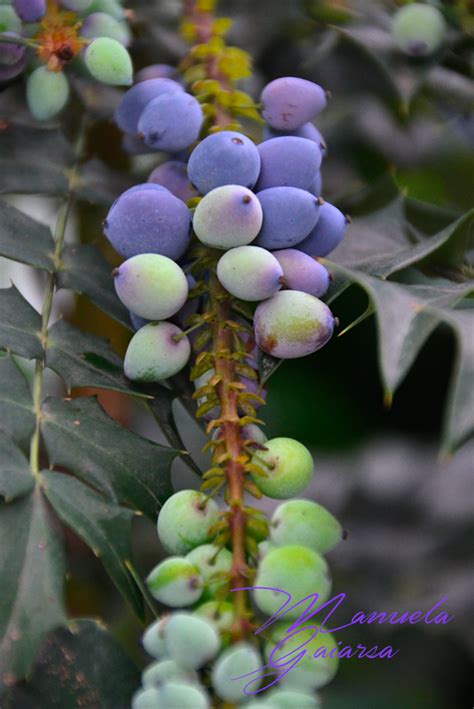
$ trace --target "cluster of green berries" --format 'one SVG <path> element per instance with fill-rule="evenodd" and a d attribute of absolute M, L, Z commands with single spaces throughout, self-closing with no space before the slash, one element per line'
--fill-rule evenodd
<path fill-rule="evenodd" d="M 48 120 L 57 115 L 67 103 L 70 93 L 70 85 L 64 70 L 70 65 L 73 72 L 110 85 L 128 85 L 132 83 L 133 71 L 131 59 L 127 50 L 131 37 L 124 10 L 118 0 L 44 0 L 14 0 L 0 5 L 0 33 L 3 40 L 12 40 L 0 43 L 0 84 L 12 81 L 21 74 L 26 73 L 26 98 L 31 112 L 37 120 Z"/>
<path fill-rule="evenodd" d="M 287 614 L 287 622 L 276 622 L 264 639 L 254 635 L 232 643 L 235 614 L 230 584 L 233 559 L 231 550 L 215 542 L 222 514 L 215 500 L 196 490 L 183 490 L 171 496 L 160 511 L 157 528 L 161 545 L 172 555 L 153 568 L 147 580 L 149 591 L 157 601 L 173 609 L 154 622 L 146 631 L 142 640 L 145 651 L 155 660 L 142 673 L 142 686 L 135 695 L 132 709 L 172 709 L 210 707 L 213 700 L 231 702 L 243 707 L 277 708 L 290 706 L 319 707 L 315 692 L 334 678 L 338 664 L 337 657 L 329 657 L 329 652 L 337 647 L 334 639 L 328 632 L 312 638 L 314 627 L 309 621 L 303 625 L 297 638 L 286 640 L 289 625 L 302 610 Z M 273 513 L 268 540 L 260 543 L 259 558 L 253 585 L 284 590 L 292 595 L 294 603 L 310 594 L 320 593 L 320 602 L 326 601 L 332 588 L 327 565 L 322 555 L 334 548 L 342 538 L 343 532 L 339 522 L 322 506 L 309 500 L 293 499 L 280 504 Z M 292 439 L 275 439 L 267 442 L 267 460 L 275 463 L 272 497 L 290 496 L 307 481 L 309 451 Z M 277 675 L 278 660 L 288 653 L 294 653 L 302 642 L 306 643 L 307 655 L 267 691 L 257 692 L 269 685 L 267 663 L 271 662 Z M 256 589 L 252 594 L 257 612 L 270 616 L 282 605 L 281 594 Z M 326 648 L 325 656 L 315 661 L 312 654 L 320 647 Z M 299 470 L 306 471 L 302 479 L 297 479 Z M 278 652 L 282 639 L 285 647 Z"/>

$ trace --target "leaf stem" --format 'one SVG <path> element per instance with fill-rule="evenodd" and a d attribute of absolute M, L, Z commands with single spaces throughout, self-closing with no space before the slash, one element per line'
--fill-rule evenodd
<path fill-rule="evenodd" d="M 56 286 L 57 272 L 60 266 L 65 234 L 68 220 L 74 199 L 74 193 L 77 169 L 84 147 L 86 128 L 85 121 L 81 126 L 76 145 L 76 161 L 69 174 L 69 189 L 65 200 L 58 213 L 53 237 L 54 241 L 53 261 L 54 271 L 48 275 L 45 287 L 41 312 L 41 329 L 38 335 L 43 348 L 43 355 L 41 359 L 36 360 L 32 388 L 33 408 L 35 416 L 35 428 L 30 443 L 30 469 L 35 479 L 40 480 L 40 434 L 42 415 L 42 396 L 49 321 L 50 319 Z"/>

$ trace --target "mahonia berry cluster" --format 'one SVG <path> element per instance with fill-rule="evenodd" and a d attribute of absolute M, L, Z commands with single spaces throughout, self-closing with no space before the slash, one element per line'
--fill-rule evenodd
<path fill-rule="evenodd" d="M 24 72 L 27 74 L 26 95 L 30 111 L 37 120 L 48 120 L 57 115 L 67 103 L 70 93 L 70 85 L 64 70 L 71 65 L 71 70 L 79 75 L 85 75 L 105 84 L 116 85 L 131 85 L 133 73 L 131 58 L 126 48 L 132 37 L 126 20 L 126 13 L 117 0 L 14 0 L 0 5 L 0 84 L 11 81 Z"/>
<path fill-rule="evenodd" d="M 191 377 L 196 387 L 197 414 L 208 422 L 213 463 L 202 479 L 201 491 L 181 490 L 168 499 L 158 515 L 158 534 L 163 548 L 171 554 L 151 572 L 146 583 L 155 600 L 176 610 L 150 625 L 143 638 L 144 648 L 156 661 L 143 672 L 143 686 L 134 697 L 133 708 L 210 707 L 209 690 L 220 701 L 239 703 L 249 698 L 242 689 L 258 690 L 259 681 L 249 675 L 265 665 L 286 634 L 286 623 L 277 623 L 261 645 L 251 633 L 252 621 L 239 625 L 231 589 L 236 587 L 231 511 L 219 508 L 214 496 L 226 482 L 225 467 L 231 457 L 225 441 L 226 425 L 237 423 L 239 459 L 244 475 L 243 492 L 287 501 L 277 507 L 269 524 L 260 510 L 242 507 L 247 585 L 285 589 L 296 601 L 317 592 L 322 602 L 330 596 L 331 580 L 324 556 L 343 536 L 336 518 L 317 503 L 295 497 L 305 490 L 313 474 L 313 458 L 305 446 L 291 438 L 266 439 L 255 413 L 266 397 L 255 370 L 257 350 L 285 359 L 305 356 L 321 348 L 333 334 L 335 318 L 321 299 L 329 286 L 329 273 L 318 258 L 331 252 L 343 238 L 348 219 L 334 206 L 320 199 L 320 166 L 326 146 L 311 120 L 325 107 L 327 96 L 317 84 L 290 76 L 268 83 L 261 95 L 265 139 L 258 146 L 240 131 L 222 130 L 210 134 L 195 145 L 206 117 L 200 103 L 161 68 L 144 71 L 144 78 L 124 94 L 116 113 L 116 121 L 129 137 L 173 156 L 152 171 L 148 182 L 128 189 L 111 205 L 103 230 L 113 246 L 126 260 L 113 272 L 117 295 L 130 312 L 136 331 L 128 346 L 124 366 L 128 378 L 143 383 L 167 380 L 185 367 L 194 349 Z M 280 679 L 281 685 L 253 703 L 258 707 L 318 706 L 314 691 L 332 679 L 337 669 L 337 657 L 311 658 Z M 226 417 L 221 362 L 231 358 L 234 376 L 228 388 L 236 396 L 237 420 Z M 261 613 L 271 615 L 281 607 L 281 594 L 255 589 L 252 602 Z M 308 648 L 326 647 L 328 654 L 338 646 L 328 633 L 309 641 Z M 231 350 L 218 350 L 221 330 L 231 333 Z M 250 303 L 256 304 L 252 327 L 246 317 Z M 308 623 L 307 640 L 315 629 Z M 186 160 L 182 153 L 192 147 Z"/>
<path fill-rule="evenodd" d="M 206 421 L 212 465 L 202 476 L 200 490 L 181 490 L 170 497 L 158 513 L 158 537 L 169 555 L 150 572 L 146 583 L 153 598 L 170 609 L 146 630 L 142 644 L 154 661 L 142 674 L 142 686 L 133 697 L 133 708 L 178 709 L 243 704 L 247 707 L 318 707 L 317 690 L 331 680 L 337 669 L 337 645 L 330 633 L 315 634 L 314 624 L 303 624 L 297 638 L 288 640 L 287 626 L 300 615 L 296 609 L 285 614 L 286 622 L 274 622 L 264 634 L 256 634 L 256 613 L 271 617 L 282 605 L 280 592 L 249 587 L 279 588 L 291 594 L 294 603 L 316 592 L 323 603 L 331 593 L 331 578 L 324 555 L 342 539 L 342 528 L 332 514 L 315 502 L 299 498 L 313 476 L 313 459 L 305 445 L 284 436 L 267 440 L 256 414 L 267 396 L 259 378 L 257 361 L 261 353 L 285 360 L 309 355 L 327 344 L 337 322 L 323 299 L 331 278 L 321 259 L 342 241 L 348 220 L 337 207 L 323 200 L 320 167 L 326 150 L 322 136 L 312 121 L 325 107 L 328 95 L 319 85 L 296 77 L 283 77 L 267 84 L 260 99 L 261 116 L 251 98 L 235 88 L 234 82 L 248 72 L 249 61 L 241 50 L 226 46 L 220 35 L 228 25 L 213 19 L 206 2 L 197 2 L 200 9 L 183 23 L 183 34 L 195 44 L 180 64 L 180 75 L 162 64 L 144 68 L 118 105 L 114 119 L 125 135 L 124 146 L 131 152 L 157 151 L 170 157 L 154 169 L 146 182 L 128 189 L 113 203 L 104 222 L 104 234 L 124 261 L 113 273 L 116 294 L 129 311 L 135 332 L 127 348 L 124 364 L 126 377 L 143 385 L 170 379 L 187 367 L 195 387 L 196 415 Z M 283 500 L 269 521 L 262 511 L 246 503 L 245 495 Z M 236 122 L 242 117 L 263 124 L 262 141 L 256 145 Z M 283 657 L 304 640 L 309 653 L 290 671 Z"/>

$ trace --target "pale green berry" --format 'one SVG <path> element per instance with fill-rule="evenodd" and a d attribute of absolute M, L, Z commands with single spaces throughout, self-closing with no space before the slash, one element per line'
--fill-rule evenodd
<path fill-rule="evenodd" d="M 170 657 L 183 667 L 189 669 L 198 669 L 214 658 L 219 648 L 219 637 L 214 624 L 203 617 L 199 617 L 191 613 L 179 612 L 171 615 L 164 629 L 166 647 Z"/>
<path fill-rule="evenodd" d="M 259 684 L 256 680 L 257 675 L 253 676 L 243 676 L 256 671 L 263 666 L 262 658 L 253 646 L 246 642 L 238 642 L 223 651 L 214 664 L 212 671 L 212 685 L 217 695 L 222 699 L 228 702 L 241 703 L 248 699 L 248 695 L 243 692 L 247 684 L 252 683 L 248 690 L 252 692 L 258 688 Z"/>
<path fill-rule="evenodd" d="M 193 225 L 196 235 L 200 241 L 209 246 L 224 250 L 248 244 L 253 241 L 259 232 L 263 219 L 262 208 L 255 194 L 245 187 L 236 185 L 225 185 L 216 188 L 206 194 L 199 203 L 194 213 L 193 220 Z"/>
<path fill-rule="evenodd" d="M 16 34 L 21 34 L 22 30 L 22 25 L 21 21 L 19 17 L 9 3 L 0 4 L 0 33 L 9 32 L 13 32 Z"/>
<path fill-rule="evenodd" d="M 229 585 L 229 581 L 232 565 L 232 554 L 228 549 L 216 546 L 212 544 L 207 544 L 196 547 L 185 557 L 197 567 L 204 583 L 203 600 L 214 597 L 223 589 Z"/>
<path fill-rule="evenodd" d="M 166 616 L 153 622 L 146 630 L 142 637 L 142 643 L 145 650 L 152 657 L 159 659 L 163 657 L 166 653 L 165 643 L 163 631 L 168 618 Z"/>
<path fill-rule="evenodd" d="M 293 439 L 284 437 L 279 437 L 266 441 L 265 446 L 266 450 L 259 450 L 252 459 L 252 463 L 260 468 L 266 475 L 260 475 L 256 472 L 252 474 L 255 482 L 261 491 L 269 497 L 280 499 L 290 498 L 302 492 L 307 486 L 312 476 L 313 470 L 313 460 L 309 451 L 304 445 Z"/>
<path fill-rule="evenodd" d="M 164 320 L 176 314 L 186 302 L 188 294 L 188 282 L 182 269 L 171 259 L 162 255 L 150 253 L 145 253 L 131 257 L 114 270 L 114 285 L 119 298 L 129 311 L 142 318 L 150 320 Z"/>
<path fill-rule="evenodd" d="M 446 30 L 446 24 L 440 11 L 434 6 L 415 2 L 404 6 L 395 13 L 392 23 L 392 34 L 395 41 L 402 51 L 413 56 L 426 56 L 433 53 L 441 46 Z"/>
<path fill-rule="evenodd" d="M 266 659 L 282 669 L 285 663 L 291 664 L 304 649 L 306 653 L 290 671 L 281 678 L 280 683 L 283 687 L 302 691 L 315 690 L 329 683 L 334 677 L 337 672 L 339 661 L 336 655 L 339 648 L 335 639 L 330 633 L 322 633 L 318 632 L 313 638 L 317 625 L 309 621 L 299 626 L 298 632 L 288 630 L 289 624 L 285 622 L 277 623 L 270 631 L 270 638 L 265 647 L 265 655 Z M 334 653 L 334 657 L 330 657 L 330 653 Z M 286 640 L 289 635 L 293 636 Z M 319 655 L 315 658 L 315 653 Z M 281 643 L 280 647 L 275 649 Z"/>
<path fill-rule="evenodd" d="M 89 71 L 94 78 L 103 83 L 111 85 L 128 85 L 132 84 L 133 69 L 130 55 L 124 46 L 116 40 L 108 37 L 101 37 L 92 41 L 85 51 L 85 63 Z"/>
<path fill-rule="evenodd" d="M 116 40 L 126 47 L 131 43 L 131 35 L 127 22 L 118 20 L 103 12 L 96 12 L 88 15 L 83 22 L 80 31 L 81 36 L 91 39 L 95 39 L 101 37 L 108 37 Z"/>
<path fill-rule="evenodd" d="M 271 700 L 265 701 L 267 700 L 253 700 L 241 705 L 242 709 L 279 709 L 278 705 L 271 702 Z M 297 709 L 294 706 L 293 709 Z"/>
<path fill-rule="evenodd" d="M 158 693 L 158 703 L 154 709 L 209 709 L 210 705 L 209 700 L 204 690 L 195 686 L 185 684 L 174 681 L 170 681 L 159 688 Z"/>
<path fill-rule="evenodd" d="M 172 323 L 163 321 L 161 322 L 152 322 L 140 328 L 134 335 L 130 341 L 124 358 L 124 372 L 129 379 L 142 382 L 152 382 L 161 381 L 175 375 L 184 368 L 190 357 L 191 347 L 188 338 L 184 336 L 182 330 Z"/>
<path fill-rule="evenodd" d="M 317 709 L 321 706 L 319 700 L 314 694 L 309 694 L 308 692 L 300 691 L 296 689 L 278 689 L 270 693 L 269 696 L 270 701 L 279 709 Z"/>
<path fill-rule="evenodd" d="M 163 546 L 168 552 L 176 554 L 186 554 L 199 545 L 207 543 L 211 538 L 211 527 L 217 523 L 219 516 L 219 509 L 215 501 L 201 492 L 193 490 L 182 490 L 171 496 L 165 503 L 159 512 L 157 527 L 159 539 Z"/>
<path fill-rule="evenodd" d="M 311 594 L 319 593 L 318 603 L 322 603 L 328 599 L 331 589 L 331 580 L 327 564 L 323 557 L 310 549 L 297 545 L 288 545 L 273 549 L 267 553 L 259 563 L 256 578 L 253 585 L 276 589 L 288 593 L 292 596 L 289 606 L 293 605 Z M 287 600 L 285 594 L 273 590 L 254 590 L 254 599 L 260 610 L 269 615 L 275 613 Z M 306 605 L 302 604 L 291 611 L 287 611 L 287 616 L 291 618 L 298 617 L 305 609 Z"/>
<path fill-rule="evenodd" d="M 162 661 L 154 662 L 143 671 L 142 676 L 142 683 L 144 688 L 155 687 L 169 681 L 176 681 L 186 683 L 198 683 L 198 676 L 193 670 L 185 669 L 173 660 L 168 659 Z"/>
<path fill-rule="evenodd" d="M 132 709 L 159 709 L 160 706 L 159 701 L 159 691 L 155 688 L 143 688 L 145 689 L 140 689 L 133 695 L 132 700 Z"/>
<path fill-rule="evenodd" d="M 157 601 L 172 607 L 179 607 L 191 605 L 201 598 L 203 587 L 203 582 L 198 570 L 193 564 L 183 557 L 169 557 L 157 565 L 148 576 L 147 585 L 150 592 Z"/>
<path fill-rule="evenodd" d="M 232 603 L 225 601 L 218 601 L 212 600 L 206 602 L 199 606 L 194 611 L 196 615 L 203 617 L 212 622 L 217 629 L 219 633 L 229 633 L 233 624 L 235 618 L 234 607 Z"/>
<path fill-rule="evenodd" d="M 270 527 L 270 538 L 274 545 L 281 546 L 291 544 L 297 544 L 311 548 L 320 553 L 324 554 L 336 546 L 342 539 L 342 527 L 334 516 L 322 506 L 309 500 L 290 500 L 278 506 L 273 514 Z"/>
<path fill-rule="evenodd" d="M 272 550 L 276 548 L 276 545 L 271 543 L 269 540 L 264 540 L 258 544 L 258 551 L 259 559 L 261 559 Z"/>
<path fill-rule="evenodd" d="M 69 95 L 69 84 L 63 72 L 59 72 L 49 71 L 45 66 L 41 66 L 32 72 L 28 78 L 27 82 L 26 91 L 27 100 L 30 111 L 37 120 L 47 120 L 58 114 L 64 107 L 67 102 Z"/>

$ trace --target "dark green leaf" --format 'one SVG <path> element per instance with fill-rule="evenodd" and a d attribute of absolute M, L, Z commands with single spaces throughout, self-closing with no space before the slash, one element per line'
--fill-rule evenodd
<path fill-rule="evenodd" d="M 15 287 L 15 286 L 5 289 L 0 289 L 0 348 L 6 349 L 29 359 L 42 357 L 43 351 L 39 337 L 41 326 L 41 317 Z"/>
<path fill-rule="evenodd" d="M 432 308 L 452 306 L 474 290 L 474 283 L 455 285 L 447 281 L 443 286 L 404 285 L 386 281 L 355 271 L 351 271 L 335 264 L 330 264 L 330 268 L 346 276 L 349 281 L 357 283 L 367 292 L 375 313 L 378 329 L 379 362 L 386 396 L 389 401 L 414 362 L 421 348 L 435 328 L 439 325 L 440 318 Z"/>
<path fill-rule="evenodd" d="M 140 683 L 139 671 L 108 631 L 93 620 L 79 620 L 71 623 L 71 630 L 61 628 L 49 636 L 42 645 L 30 680 L 13 688 L 2 696 L 2 709 L 102 709 L 129 709 L 132 695 Z"/>
<path fill-rule="evenodd" d="M 160 505 L 173 493 L 170 478 L 170 466 L 178 451 L 154 443 L 125 429 L 107 416 L 94 398 L 89 397 L 66 401 L 50 399 L 45 402 L 43 409 L 42 431 L 48 452 L 51 465 L 66 467 L 82 479 L 97 488 L 113 502 L 126 504 L 154 518 Z"/>
<path fill-rule="evenodd" d="M 0 173 L 2 177 L 0 185 L 0 193 L 15 193 L 28 194 L 32 193 L 49 194 L 65 194 L 68 190 L 68 182 L 67 171 L 74 161 L 74 154 L 71 147 L 60 130 L 19 125 L 10 123 L 6 128 L 0 131 Z"/>
<path fill-rule="evenodd" d="M 0 199 L 0 255 L 50 272 L 53 270 L 52 254 L 54 249 L 54 245 L 50 229 L 4 201 Z"/>
<path fill-rule="evenodd" d="M 117 296 L 113 285 L 112 268 L 97 248 L 91 245 L 67 246 L 63 253 L 62 263 L 58 276 L 58 283 L 59 287 L 71 289 L 88 297 L 95 305 L 129 329 L 132 329 L 128 312 L 121 303 Z"/>
<path fill-rule="evenodd" d="M 14 498 L 19 497 L 31 491 L 34 486 L 34 479 L 31 473 L 28 461 L 22 452 L 8 436 L 4 432 L 0 430 L 0 496 L 4 497 L 6 502 L 10 502 Z"/>
<path fill-rule="evenodd" d="M 152 394 L 154 398 L 148 404 L 163 433 L 172 447 L 178 450 L 185 451 L 185 445 L 182 439 L 175 421 L 172 405 L 175 400 L 179 398 L 177 392 L 160 385 L 155 385 L 152 389 L 147 388 L 148 393 Z M 197 475 L 201 476 L 202 472 L 190 455 L 183 455 L 182 459 Z"/>
<path fill-rule="evenodd" d="M 105 568 L 120 591 L 138 616 L 143 619 L 143 599 L 140 592 L 125 565 L 125 561 L 130 561 L 132 554 L 130 544 L 131 522 L 134 513 L 109 501 L 76 479 L 66 474 L 44 471 L 42 477 L 46 496 L 62 521 L 78 534 L 101 560 Z"/>
<path fill-rule="evenodd" d="M 8 434 L 18 445 L 26 448 L 29 444 L 31 436 L 35 427 L 35 419 L 29 385 L 12 357 L 0 352 L 0 428 Z"/>
<path fill-rule="evenodd" d="M 123 374 L 123 363 L 121 359 L 112 349 L 108 341 L 86 332 L 81 331 L 61 319 L 53 324 L 48 332 L 48 344 L 46 354 L 46 366 L 54 370 L 65 382 L 69 390 L 78 387 L 95 387 L 123 392 L 140 396 L 148 396 L 131 387 Z"/>
<path fill-rule="evenodd" d="M 37 487 L 33 494 L 8 504 L 0 502 L 0 567 L 2 571 L 2 588 L 0 608 L 0 687 L 9 686 L 16 680 L 25 676 L 33 662 L 39 643 L 47 633 L 65 623 L 66 619 L 63 604 L 64 562 L 60 531 L 52 526 L 51 513 L 40 491 Z"/>
<path fill-rule="evenodd" d="M 258 356 L 258 368 L 260 384 L 264 386 L 267 381 L 278 368 L 282 364 L 283 360 L 274 357 L 260 350 L 259 349 Z"/>

